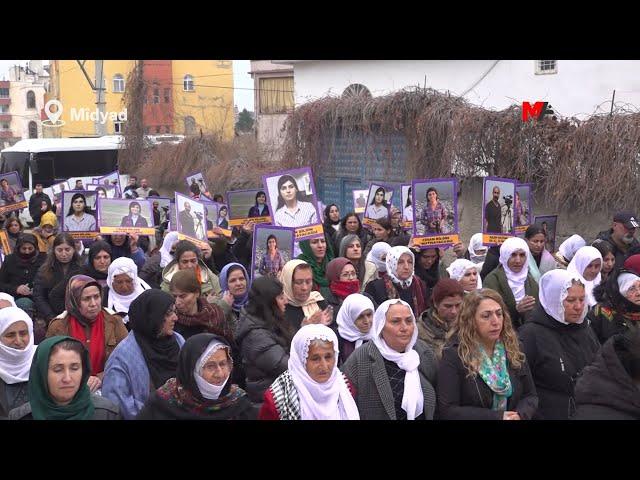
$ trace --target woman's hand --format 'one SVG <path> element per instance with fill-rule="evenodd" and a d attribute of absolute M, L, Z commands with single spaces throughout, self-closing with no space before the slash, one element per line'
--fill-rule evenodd
<path fill-rule="evenodd" d="M 464 257 L 465 251 L 466 253 L 466 248 L 463 242 L 456 243 L 458 244 L 453 245 L 453 251 L 459 259 Z"/>
<path fill-rule="evenodd" d="M 249 219 L 250 220 L 246 220 L 242 227 L 242 228 L 245 232 L 249 234 L 253 232 L 254 228 L 255 225 L 253 221 Z"/>
<path fill-rule="evenodd" d="M 232 307 L 234 302 L 234 298 L 232 294 L 228 291 L 226 291 L 223 293 L 222 300 L 226 303 L 231 307 Z"/>
<path fill-rule="evenodd" d="M 21 285 L 17 287 L 16 291 L 18 295 L 25 296 L 30 296 L 32 293 L 31 289 L 26 285 Z"/>
<path fill-rule="evenodd" d="M 324 317 L 323 315 L 324 311 L 318 311 L 313 314 L 309 317 L 304 317 L 306 318 L 302 321 L 301 326 L 312 324 L 321 324 Z"/>
<path fill-rule="evenodd" d="M 212 249 L 209 243 L 208 242 L 204 242 L 207 244 L 201 247 L 201 251 L 205 260 L 208 260 L 212 255 Z"/>
<path fill-rule="evenodd" d="M 521 419 L 518 413 L 513 411 L 505 411 L 503 414 L 503 420 L 521 420 Z"/>
<path fill-rule="evenodd" d="M 129 244 L 131 249 L 131 253 L 133 253 L 137 252 L 138 248 L 138 238 L 139 238 L 137 234 L 130 234 L 129 240 Z"/>
<path fill-rule="evenodd" d="M 535 306 L 536 302 L 536 298 L 526 295 L 516 306 L 516 310 L 520 313 L 525 313 L 532 310 Z"/>
<path fill-rule="evenodd" d="M 87 382 L 87 384 L 89 387 L 91 393 L 93 393 L 98 390 L 101 386 L 102 383 L 99 377 L 95 376 L 90 376 Z"/>

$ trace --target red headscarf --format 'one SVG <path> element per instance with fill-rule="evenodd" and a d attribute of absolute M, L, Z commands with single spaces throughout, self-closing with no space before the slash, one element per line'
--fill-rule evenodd
<path fill-rule="evenodd" d="M 326 273 L 329 284 L 330 291 L 342 302 L 348 295 L 355 293 L 359 293 L 360 289 L 360 282 L 358 279 L 351 281 L 344 281 L 340 280 L 340 275 L 345 265 L 349 264 L 353 266 L 352 262 L 346 258 L 342 257 L 337 257 L 329 262 L 327 266 Z"/>

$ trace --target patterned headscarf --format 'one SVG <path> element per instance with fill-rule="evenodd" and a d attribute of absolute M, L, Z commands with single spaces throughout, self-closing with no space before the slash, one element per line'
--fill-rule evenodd
<path fill-rule="evenodd" d="M 387 274 L 393 282 L 399 285 L 403 288 L 407 288 L 411 286 L 415 270 L 415 258 L 413 252 L 408 248 L 404 246 L 397 246 L 389 249 L 386 259 Z M 404 254 L 410 255 L 414 263 L 414 269 L 411 273 L 411 276 L 406 280 L 400 280 L 397 276 L 397 268 L 399 259 Z"/>

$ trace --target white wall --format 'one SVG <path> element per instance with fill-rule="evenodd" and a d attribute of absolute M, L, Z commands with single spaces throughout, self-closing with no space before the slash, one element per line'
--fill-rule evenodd
<path fill-rule="evenodd" d="M 365 85 L 375 97 L 410 86 L 424 86 L 426 77 L 426 86 L 457 96 L 466 92 L 488 71 L 487 76 L 463 97 L 473 103 L 490 109 L 501 110 L 513 104 L 521 105 L 523 101 L 549 101 L 557 114 L 564 116 L 576 116 L 583 118 L 594 113 L 600 105 L 598 112 L 609 112 L 612 93 L 616 89 L 615 105 L 633 104 L 640 107 L 640 61 L 596 60 L 557 60 L 558 74 L 535 75 L 535 60 L 501 60 L 489 71 L 495 60 L 421 60 L 417 61 L 395 60 L 361 61 L 295 61 L 294 66 L 294 77 L 297 105 L 331 94 L 340 95 L 349 84 L 358 83 Z"/>
<path fill-rule="evenodd" d="M 33 84 L 25 82 L 12 82 L 10 84 L 10 97 L 11 99 L 10 112 L 12 116 L 11 127 L 14 136 L 24 139 L 29 139 L 29 133 L 28 126 L 30 121 L 35 121 L 38 126 L 38 139 L 43 137 L 41 120 L 40 119 L 40 113 L 44 107 L 44 87 L 40 84 Z M 36 105 L 36 109 L 27 109 L 27 101 L 26 97 L 29 90 L 31 90 L 35 93 Z"/>

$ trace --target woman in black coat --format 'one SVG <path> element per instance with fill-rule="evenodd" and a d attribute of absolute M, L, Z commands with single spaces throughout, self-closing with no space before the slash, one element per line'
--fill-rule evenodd
<path fill-rule="evenodd" d="M 257 418 L 257 411 L 243 390 L 231 382 L 231 374 L 234 367 L 234 361 L 231 355 L 231 347 L 224 337 L 206 333 L 191 336 L 185 343 L 179 354 L 176 377 L 170 379 L 162 386 L 153 392 L 136 418 L 138 420 L 249 420 Z"/>
<path fill-rule="evenodd" d="M 240 348 L 246 375 L 246 390 L 251 400 L 255 403 L 262 403 L 264 393 L 278 376 L 288 369 L 290 345 L 295 331 L 284 318 L 284 314 L 286 303 L 283 292 L 283 285 L 278 281 L 268 277 L 259 277 L 253 281 L 249 293 L 249 303 L 241 310 L 236 340 Z"/>
<path fill-rule="evenodd" d="M 576 380 L 584 368 L 593 362 L 600 345 L 597 339 L 585 319 L 587 308 L 585 288 L 580 277 L 565 270 L 553 270 L 540 277 L 540 304 L 527 321 L 518 331 L 532 373 L 539 399 L 538 411 L 534 419 L 567 420 L 575 411 L 574 388 Z"/>
<path fill-rule="evenodd" d="M 439 364 L 437 394 L 440 420 L 529 420 L 534 416 L 538 402 L 536 391 L 527 360 L 521 350 L 504 301 L 494 290 L 480 289 L 469 293 L 465 296 L 453 342 L 444 349 L 443 356 Z"/>

